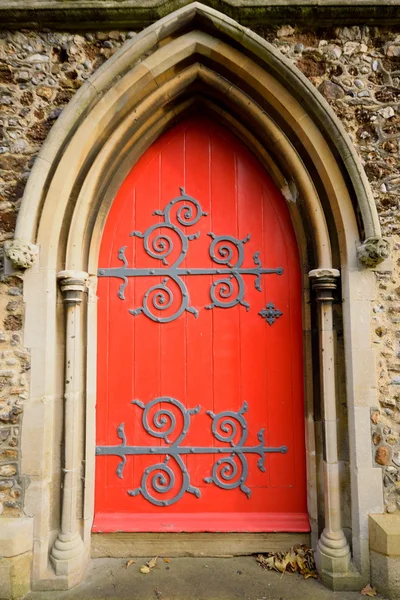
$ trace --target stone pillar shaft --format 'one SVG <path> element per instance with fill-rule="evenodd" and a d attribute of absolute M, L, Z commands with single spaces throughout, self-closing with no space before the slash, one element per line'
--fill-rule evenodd
<path fill-rule="evenodd" d="M 79 403 L 82 392 L 81 388 L 82 382 L 81 329 L 83 292 L 86 288 L 87 273 L 71 271 L 62 271 L 58 275 L 66 312 L 65 345 L 64 419 L 64 454 L 61 529 L 52 549 L 51 558 L 56 574 L 70 576 L 73 572 L 81 570 L 85 548 L 79 531 L 77 519 L 77 505 L 78 487 L 80 479 L 80 468 L 79 447 L 77 436 L 79 429 Z"/>
<path fill-rule="evenodd" d="M 337 427 L 335 356 L 332 306 L 334 298 L 333 294 L 336 287 L 336 280 L 340 274 L 336 269 L 317 269 L 309 273 L 313 289 L 316 293 L 318 315 L 320 370 L 321 395 L 323 414 L 324 448 L 324 482 L 325 528 L 320 537 L 316 554 L 316 561 L 320 572 L 324 571 L 332 575 L 342 575 L 347 572 L 350 564 L 350 550 L 342 528 L 340 493 L 340 484 Z"/>

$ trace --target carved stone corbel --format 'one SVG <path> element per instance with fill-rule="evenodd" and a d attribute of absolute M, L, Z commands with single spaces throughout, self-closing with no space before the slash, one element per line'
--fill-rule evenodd
<path fill-rule="evenodd" d="M 4 251 L 6 256 L 10 261 L 12 265 L 15 269 L 28 269 L 33 265 L 39 253 L 39 248 L 30 242 L 18 239 L 4 241 Z"/>
<path fill-rule="evenodd" d="M 369 237 L 364 241 L 362 245 L 357 248 L 357 255 L 360 262 L 368 267 L 374 267 L 389 257 L 390 251 L 390 247 L 388 241 L 381 237 Z"/>

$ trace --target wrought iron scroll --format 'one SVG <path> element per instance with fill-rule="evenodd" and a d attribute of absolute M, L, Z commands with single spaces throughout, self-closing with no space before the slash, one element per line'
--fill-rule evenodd
<path fill-rule="evenodd" d="M 245 401 L 239 411 L 226 411 L 215 414 L 211 411 L 206 412 L 212 418 L 211 429 L 214 438 L 225 445 L 201 446 L 181 446 L 189 430 L 191 416 L 200 413 L 200 406 L 188 410 L 178 399 L 170 397 L 158 397 L 145 405 L 137 399 L 132 402 L 143 410 L 142 425 L 148 434 L 163 441 L 163 445 L 146 446 L 128 445 L 123 422 L 116 430 L 122 444 L 111 446 L 97 446 L 96 451 L 97 456 L 112 455 L 119 456 L 121 460 L 116 469 L 117 477 L 122 478 L 127 461 L 127 457 L 143 455 L 163 457 L 160 461 L 146 468 L 143 473 L 140 486 L 127 492 L 131 496 L 141 495 L 152 504 L 160 507 L 172 505 L 179 501 L 187 491 L 200 499 L 201 494 L 200 489 L 191 485 L 189 472 L 181 456 L 205 454 L 222 456 L 214 464 L 211 475 L 204 478 L 205 483 L 212 483 L 225 490 L 240 489 L 249 499 L 252 491 L 245 485 L 249 472 L 247 455 L 259 455 L 257 464 L 260 471 L 265 472 L 265 454 L 270 453 L 287 453 L 287 446 L 273 447 L 265 446 L 264 435 L 265 429 L 258 431 L 258 444 L 254 446 L 246 446 L 248 427 L 244 415 L 249 407 Z M 174 469 L 170 466 L 173 460 L 181 473 L 179 490 L 174 490 L 177 483 Z M 181 430 L 178 430 L 176 414 L 172 409 L 173 406 L 180 414 Z M 170 492 L 174 494 L 164 500 L 161 496 Z M 158 409 L 152 413 L 153 407 Z"/>
<path fill-rule="evenodd" d="M 257 290 L 262 292 L 261 283 L 262 275 L 269 274 L 281 275 L 284 268 L 264 268 L 257 252 L 253 256 L 254 267 L 244 268 L 243 263 L 245 255 L 244 245 L 250 240 L 250 233 L 242 240 L 229 235 L 217 235 L 211 232 L 208 234 L 212 239 L 209 250 L 210 259 L 219 267 L 211 268 L 184 268 L 182 264 L 188 252 L 189 242 L 199 238 L 199 233 L 188 234 L 183 230 L 197 224 L 207 213 L 203 211 L 199 202 L 194 198 L 186 194 L 185 189 L 180 187 L 181 194 L 170 201 L 162 211 L 157 210 L 152 214 L 163 217 L 163 222 L 151 225 L 144 232 L 134 231 L 129 235 L 143 240 L 144 250 L 150 257 L 162 261 L 163 267 L 150 268 L 130 267 L 125 253 L 127 246 L 122 246 L 118 252 L 118 258 L 124 265 L 113 268 L 99 268 L 98 277 L 114 277 L 123 279 L 117 295 L 121 300 L 125 300 L 125 292 L 130 277 L 162 277 L 161 281 L 151 286 L 143 296 L 142 306 L 128 310 L 134 316 L 143 314 L 155 322 L 166 323 L 174 320 L 187 311 L 198 317 L 198 310 L 190 304 L 189 293 L 186 283 L 181 277 L 188 276 L 213 275 L 218 277 L 212 283 L 210 289 L 211 302 L 205 309 L 220 308 L 230 308 L 239 304 L 249 310 L 250 306 L 245 299 L 245 286 L 243 276 L 250 275 L 255 277 L 254 283 Z M 175 249 L 176 241 L 179 245 L 179 253 L 171 265 L 168 259 Z M 168 285 L 172 282 L 176 283 L 180 296 L 175 304 L 174 290 Z M 173 212 L 178 225 L 173 222 Z M 172 314 L 164 313 L 171 308 Z"/>

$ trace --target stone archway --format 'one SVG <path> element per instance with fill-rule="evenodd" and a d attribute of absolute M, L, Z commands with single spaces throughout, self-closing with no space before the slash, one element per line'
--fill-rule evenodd
<path fill-rule="evenodd" d="M 374 265 L 387 255 L 370 189 L 358 157 L 337 118 L 308 81 L 280 53 L 254 33 L 221 14 L 196 2 L 150 26 L 107 61 L 78 93 L 56 123 L 38 157 L 27 186 L 17 224 L 15 240 L 6 248 L 10 259 L 16 267 L 29 268 L 39 247 L 39 258 L 25 275 L 24 288 L 26 307 L 25 344 L 32 352 L 32 384 L 30 401 L 26 405 L 23 429 L 23 471 L 32 480 L 26 491 L 26 504 L 32 507 L 34 551 L 33 578 L 35 585 L 57 588 L 75 585 L 83 576 L 85 560 L 89 552 L 93 508 L 96 327 L 96 279 L 98 251 L 103 225 L 118 187 L 134 163 L 161 133 L 195 108 L 210 112 L 235 132 L 261 160 L 287 198 L 300 247 L 305 275 L 310 277 L 319 308 L 312 312 L 319 331 L 319 370 L 308 360 L 306 384 L 310 399 L 306 414 L 309 458 L 309 508 L 315 540 L 322 529 L 317 554 L 321 576 L 334 587 L 358 585 L 369 569 L 367 513 L 381 508 L 376 499 L 381 488 L 381 470 L 373 469 L 369 451 L 369 409 L 365 402 L 364 369 L 375 371 L 373 356 L 363 334 L 370 326 L 361 320 L 359 308 L 371 300 L 371 276 L 358 261 Z M 340 276 L 342 289 L 346 387 L 350 450 L 352 553 L 342 527 L 339 484 L 336 377 L 336 352 L 332 328 L 332 293 Z M 322 386 L 314 401 L 321 404 L 324 423 L 324 484 L 317 475 L 315 464 L 313 380 Z M 305 349 L 310 356 L 311 328 L 306 292 L 305 305 Z M 325 507 L 324 523 L 317 522 L 317 487 L 323 488 Z M 64 430 L 64 463 L 57 453 L 57 441 Z M 364 482 L 374 480 L 378 493 L 371 499 Z M 58 531 L 51 524 L 50 513 L 62 512 Z M 62 304 L 58 302 L 57 279 L 60 283 L 66 314 L 65 329 Z M 363 370 L 357 369 L 355 356 L 363 352 Z M 63 481 L 61 501 L 54 482 Z M 50 567 L 49 548 L 56 576 Z"/>

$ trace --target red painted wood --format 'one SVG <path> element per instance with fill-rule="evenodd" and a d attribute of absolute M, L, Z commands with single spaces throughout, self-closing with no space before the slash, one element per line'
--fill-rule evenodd
<path fill-rule="evenodd" d="M 266 445 L 288 447 L 288 454 L 266 454 L 264 474 L 257 467 L 257 456 L 248 456 L 250 499 L 238 488 L 228 491 L 204 482 L 216 459 L 209 455 L 184 457 L 193 485 L 200 488 L 201 498 L 186 493 L 177 503 L 167 507 L 156 507 L 140 496 L 132 497 L 126 492 L 140 486 L 143 470 L 158 460 L 153 457 L 129 457 L 122 480 L 114 472 L 120 460 L 117 456 L 96 457 L 95 531 L 231 531 L 309 531 L 306 501 L 301 302 L 301 276 L 296 240 L 286 204 L 270 177 L 249 150 L 227 130 L 207 118 L 192 118 L 175 127 L 158 139 L 134 167 L 122 185 L 112 206 L 103 235 L 99 259 L 99 267 L 119 267 L 118 248 L 127 246 L 126 255 L 130 266 L 152 268 L 163 266 L 144 252 L 142 239 L 128 237 L 133 230 L 144 231 L 159 218 L 152 215 L 179 194 L 179 186 L 185 186 L 186 192 L 197 199 L 208 214 L 186 233 L 200 232 L 200 238 L 191 242 L 183 267 L 215 268 L 209 256 L 210 232 L 244 238 L 250 232 L 251 238 L 245 246 L 244 267 L 253 267 L 253 254 L 258 251 L 264 267 L 283 267 L 284 275 L 262 275 L 262 293 L 254 288 L 254 276 L 245 276 L 245 298 L 251 307 L 248 313 L 242 305 L 227 309 L 204 310 L 210 302 L 209 290 L 214 276 L 186 277 L 191 304 L 200 310 L 198 319 L 186 312 L 174 322 L 159 324 L 142 315 L 134 317 L 127 310 L 141 305 L 144 293 L 161 278 L 131 278 L 122 302 L 117 296 L 121 279 L 99 278 L 98 343 L 97 445 L 118 445 L 117 428 L 123 421 L 128 442 L 132 445 L 164 445 L 144 431 L 141 420 L 142 410 L 130 402 L 135 398 L 147 403 L 160 395 L 176 397 L 187 407 L 202 406 L 200 414 L 191 416 L 191 427 L 182 445 L 211 446 L 218 444 L 211 432 L 211 420 L 206 411 L 239 410 L 245 399 L 249 407 L 246 416 L 249 433 L 246 445 L 257 445 L 257 432 L 264 426 Z M 270 327 L 257 313 L 272 301 L 284 314 Z M 174 467 L 179 487 L 180 470 Z"/>
<path fill-rule="evenodd" d="M 275 513 L 233 512 L 210 512 L 204 513 L 196 512 L 195 519 L 192 513 L 168 513 L 168 515 L 154 513 L 146 514 L 140 519 L 133 513 L 97 513 L 93 529 L 94 533 L 108 533 L 118 531 L 153 532 L 282 532 L 306 532 L 310 530 L 308 517 L 306 513 L 285 513 L 279 512 Z"/>

